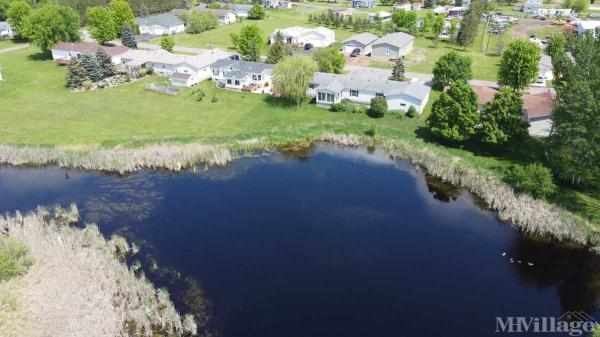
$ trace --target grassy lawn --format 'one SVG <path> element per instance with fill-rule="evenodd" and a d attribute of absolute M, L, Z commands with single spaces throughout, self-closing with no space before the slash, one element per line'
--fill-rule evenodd
<path fill-rule="evenodd" d="M 261 95 L 233 92 L 218 89 L 208 80 L 200 85 L 207 97 L 201 102 L 197 102 L 191 89 L 185 88 L 175 97 L 146 91 L 146 84 L 157 79 L 148 79 L 118 87 L 87 93 L 70 92 L 63 87 L 66 69 L 48 60 L 41 60 L 32 48 L 0 56 L 5 81 L 0 82 L 0 94 L 2 105 L 0 112 L 0 143 L 73 146 L 77 145 L 96 146 L 100 145 L 129 144 L 141 141 L 170 140 L 199 140 L 242 139 L 262 135 L 310 132 L 319 132 L 328 128 L 350 128 L 354 130 L 365 130 L 373 126 L 390 127 L 408 137 L 414 137 L 414 130 L 422 121 L 418 119 L 400 119 L 392 117 L 376 120 L 361 115 L 334 113 L 310 104 L 300 108 L 286 106 L 277 100 Z M 210 102 L 214 92 L 218 100 L 217 104 Z"/>
<path fill-rule="evenodd" d="M 3 49 L 16 46 L 23 43 L 24 42 L 18 42 L 14 40 L 11 40 L 8 39 L 4 40 L 0 40 L 0 50 Z"/>
<path fill-rule="evenodd" d="M 308 23 L 308 13 L 321 13 L 323 9 L 301 6 L 296 6 L 290 9 L 267 10 L 267 16 L 261 20 L 246 20 L 228 25 L 221 25 L 215 29 L 198 34 L 187 34 L 185 33 L 173 35 L 177 45 L 189 47 L 206 48 L 212 47 L 233 48 L 231 43 L 230 34 L 234 32 L 239 32 L 244 25 L 251 24 L 255 24 L 261 28 L 265 39 L 278 28 L 284 28 L 299 25 L 307 27 L 316 27 L 316 25 Z M 341 41 L 355 34 L 354 32 L 341 29 L 334 29 L 336 33 L 336 40 Z M 149 41 L 153 43 L 158 43 L 158 39 Z"/>

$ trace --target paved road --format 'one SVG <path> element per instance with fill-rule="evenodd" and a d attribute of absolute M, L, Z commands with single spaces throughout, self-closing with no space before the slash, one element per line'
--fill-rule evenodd
<path fill-rule="evenodd" d="M 415 79 L 419 82 L 427 85 L 432 86 L 433 75 L 431 74 L 424 73 L 406 72 L 405 74 L 406 78 Z M 498 87 L 498 83 L 491 81 L 474 79 L 469 81 L 469 84 L 473 86 L 481 86 Z M 529 88 L 529 93 L 534 94 L 544 92 L 548 90 L 554 91 L 554 89 L 533 84 Z M 361 69 L 369 69 L 370 67 L 359 66 L 355 65 L 346 65 L 343 70 L 350 71 Z M 387 74 L 391 77 L 391 70 L 376 68 L 372 68 Z"/>
<path fill-rule="evenodd" d="M 0 49 L 0 54 L 7 53 L 13 51 L 24 49 L 29 47 L 29 45 L 30 44 L 26 43 L 24 44 L 23 44 L 11 47 Z"/>

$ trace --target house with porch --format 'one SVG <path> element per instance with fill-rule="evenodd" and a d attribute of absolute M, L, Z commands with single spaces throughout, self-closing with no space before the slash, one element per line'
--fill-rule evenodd
<path fill-rule="evenodd" d="M 278 31 L 283 37 L 285 45 L 286 44 L 297 46 L 302 46 L 310 43 L 314 47 L 325 47 L 329 46 L 335 42 L 335 32 L 330 29 L 324 27 L 310 28 L 306 28 L 298 26 L 281 29 L 277 29 L 270 35 L 270 41 L 274 41 Z"/>
<path fill-rule="evenodd" d="M 175 15 L 171 13 L 163 13 L 161 14 L 148 16 L 146 17 L 136 17 L 136 24 L 138 25 L 140 34 L 146 34 L 159 36 L 162 35 L 170 35 L 178 33 L 184 32 L 185 30 L 184 22 Z"/>
<path fill-rule="evenodd" d="M 162 49 L 152 50 L 131 49 L 121 56 L 121 69 L 126 71 L 142 68 L 152 68 L 156 74 L 170 77 L 172 84 L 177 85 L 191 86 L 211 77 L 212 73 L 210 68 L 212 64 L 221 59 L 234 57 L 235 54 L 219 49 L 211 50 L 198 55 L 186 55 L 171 53 Z"/>
<path fill-rule="evenodd" d="M 256 62 L 251 62 L 227 58 L 216 61 L 211 67 L 211 76 L 213 81 L 220 87 L 237 90 L 247 91 L 255 93 L 266 93 L 271 94 L 273 85 L 272 80 L 272 71 L 275 65 Z"/>
<path fill-rule="evenodd" d="M 370 104 L 371 99 L 375 97 L 384 97 L 387 102 L 389 110 L 396 110 L 407 111 L 410 106 L 414 106 L 419 115 L 423 111 L 428 101 L 431 88 L 422 84 L 411 82 L 390 81 L 386 78 L 390 75 L 387 71 L 379 69 L 368 68 L 354 71 L 348 74 L 337 74 L 323 73 L 319 72 L 314 75 L 309 84 L 308 95 L 316 97 L 316 101 L 317 105 L 327 107 L 339 103 L 345 99 L 358 104 Z"/>
<path fill-rule="evenodd" d="M 82 42 L 78 43 L 62 42 L 54 46 L 51 50 L 53 60 L 62 65 L 67 65 L 72 58 L 80 58 L 82 54 L 88 54 L 95 55 L 98 48 L 104 49 L 111 58 L 112 62 L 116 65 L 121 63 L 121 56 L 130 50 L 130 49 L 124 46 L 101 46 L 94 42 Z"/>

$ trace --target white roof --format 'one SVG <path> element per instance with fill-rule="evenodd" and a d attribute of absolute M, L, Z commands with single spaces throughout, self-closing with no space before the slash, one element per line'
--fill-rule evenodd
<path fill-rule="evenodd" d="M 282 35 L 293 37 L 299 37 L 312 32 L 315 32 L 323 36 L 333 36 L 335 35 L 334 31 L 324 27 L 310 28 L 306 28 L 298 26 L 291 27 L 275 30 L 274 34 L 280 31 Z"/>
<path fill-rule="evenodd" d="M 199 70 L 216 62 L 217 60 L 229 57 L 232 53 L 217 49 L 211 50 L 198 55 L 186 55 L 171 53 L 162 49 L 154 50 L 136 50 L 132 49 L 120 56 L 123 59 L 133 60 L 126 63 L 130 65 L 139 65 L 148 62 L 164 64 L 177 65 L 185 63 Z"/>
<path fill-rule="evenodd" d="M 600 27 L 600 20 L 591 20 L 589 21 L 581 21 L 578 23 L 580 27 L 584 29 L 585 30 L 592 30 L 598 28 L 596 27 Z"/>

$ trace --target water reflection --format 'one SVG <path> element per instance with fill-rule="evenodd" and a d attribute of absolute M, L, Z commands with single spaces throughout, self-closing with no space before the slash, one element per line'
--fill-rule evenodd
<path fill-rule="evenodd" d="M 434 199 L 445 202 L 456 201 L 463 191 L 463 188 L 457 187 L 445 182 L 440 179 L 428 174 L 423 174 L 429 191 L 432 195 Z"/>
<path fill-rule="evenodd" d="M 546 238 L 518 236 L 511 250 L 507 252 L 508 256 L 513 255 L 516 262 L 512 262 L 522 281 L 541 289 L 557 287 L 556 294 L 560 299 L 560 303 L 563 311 L 583 311 L 590 313 L 598 312 L 600 295 L 600 257 L 592 252 L 553 241 Z"/>

